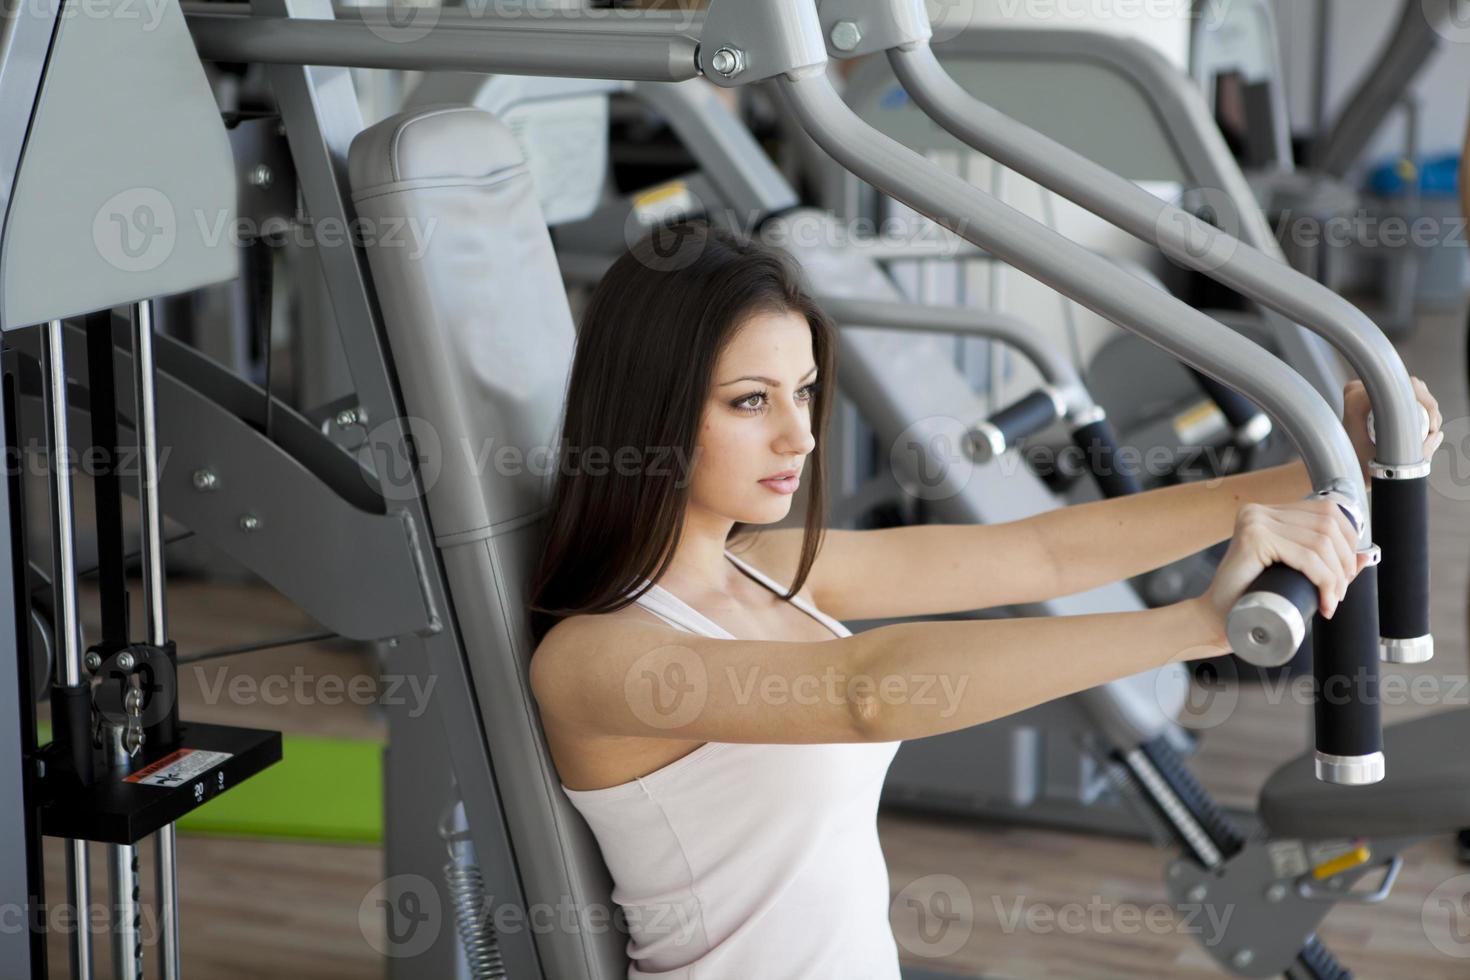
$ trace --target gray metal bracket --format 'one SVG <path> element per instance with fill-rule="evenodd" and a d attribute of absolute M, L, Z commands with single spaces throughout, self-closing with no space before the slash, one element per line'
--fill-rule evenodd
<path fill-rule="evenodd" d="M 159 494 L 167 514 L 261 577 L 323 625 L 349 638 L 367 640 L 438 631 L 443 625 L 420 572 L 422 547 L 412 515 L 398 508 L 376 513 L 347 501 L 323 479 L 222 404 L 159 369 L 155 384 L 162 455 Z M 115 373 L 119 416 L 124 420 L 121 466 L 129 466 L 134 408 L 130 352 L 115 348 Z M 69 423 L 77 446 L 90 445 L 91 419 L 81 386 L 71 385 Z M 81 362 L 86 348 L 80 327 L 70 327 L 67 351 L 73 377 L 87 376 Z M 39 393 L 22 393 L 24 432 L 40 424 Z M 36 357 L 35 331 L 22 331 L 11 335 L 16 350 Z M 137 484 L 123 480 L 123 491 L 135 496 Z M 277 405 L 276 413 L 289 414 L 290 409 Z M 342 453 L 328 444 L 325 451 Z"/>
<path fill-rule="evenodd" d="M 1255 839 L 1214 870 L 1187 859 L 1174 860 L 1169 866 L 1164 884 L 1182 919 L 1181 927 L 1195 934 L 1200 946 L 1228 972 L 1245 977 L 1283 976 L 1335 904 L 1382 901 L 1396 876 L 1397 852 L 1413 841 L 1398 838 L 1364 842 L 1372 855 L 1368 861 L 1319 881 L 1312 876 L 1312 867 L 1332 855 L 1345 853 L 1359 842 Z M 1353 886 L 1360 880 L 1385 869 L 1384 878 L 1372 892 L 1353 892 Z"/>
<path fill-rule="evenodd" d="M 775 76 L 823 66 L 827 60 L 825 47 L 818 44 L 820 27 L 814 3 L 792 3 L 788 0 L 712 0 L 706 15 L 697 55 L 697 63 L 704 76 L 720 87 L 732 87 L 761 81 Z"/>
<path fill-rule="evenodd" d="M 848 59 L 930 39 L 934 33 L 922 0 L 818 0 L 818 12 L 829 58 Z"/>

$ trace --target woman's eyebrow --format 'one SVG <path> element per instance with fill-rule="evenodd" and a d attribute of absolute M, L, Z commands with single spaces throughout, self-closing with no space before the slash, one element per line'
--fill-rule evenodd
<path fill-rule="evenodd" d="M 748 380 L 760 382 L 777 388 L 781 387 L 780 382 L 761 376 L 743 376 L 720 384 L 719 386 L 722 387 Z M 817 368 L 814 364 L 800 380 L 804 380 L 813 374 L 817 372 Z"/>

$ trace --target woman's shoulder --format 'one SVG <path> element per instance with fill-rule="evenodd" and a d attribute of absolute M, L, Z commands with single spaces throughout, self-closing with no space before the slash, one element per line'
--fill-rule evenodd
<path fill-rule="evenodd" d="M 604 636 L 618 633 L 617 626 L 629 623 L 636 623 L 671 629 L 665 622 L 635 602 L 614 611 L 576 614 L 561 619 L 547 631 L 533 653 L 533 657 L 543 650 L 583 641 L 593 635 Z"/>

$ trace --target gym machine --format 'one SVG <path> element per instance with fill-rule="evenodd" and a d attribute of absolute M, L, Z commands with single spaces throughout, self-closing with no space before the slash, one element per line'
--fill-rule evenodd
<path fill-rule="evenodd" d="M 234 169 L 221 122 L 179 10 L 168 6 L 153 26 L 136 17 L 64 17 L 60 8 L 31 7 L 6 12 L 0 91 L 4 236 L 0 246 L 0 323 L 6 344 L 3 413 L 9 468 L 5 493 L 10 549 L 4 572 L 13 602 L 0 682 L 5 692 L 6 805 L 16 807 L 6 843 L 5 887 L 26 915 L 23 929 L 5 931 L 0 959 L 8 976 L 45 976 L 44 910 L 39 865 L 41 834 L 66 841 L 68 904 L 75 917 L 69 940 L 72 977 L 92 977 L 90 842 L 105 844 L 112 916 L 110 959 L 115 977 L 143 977 L 138 843 L 153 836 L 158 903 L 160 976 L 180 976 L 174 821 L 281 759 L 281 737 L 275 732 L 179 720 L 176 655 L 166 616 L 153 298 L 234 278 L 240 270 L 233 251 L 208 247 L 195 223 L 174 221 L 176 213 L 234 215 Z M 79 617 L 73 494 L 78 461 L 94 461 L 102 630 L 96 642 L 84 643 Z M 136 460 L 145 618 L 140 639 L 129 621 L 121 499 L 127 456 Z M 21 406 L 27 397 L 41 401 L 49 501 L 25 500 Z M 48 608 L 37 637 L 25 529 L 48 509 L 51 543 Z M 35 692 L 47 688 L 53 737 L 45 747 L 36 745 Z M 72 376 L 86 378 L 86 425 L 76 425 Z M 120 338 L 128 354 L 114 359 L 114 309 L 127 311 Z M 85 362 L 67 342 L 67 318 L 86 341 Z M 129 79 L 126 86 L 98 88 L 95 77 Z"/>
<path fill-rule="evenodd" d="M 735 59 L 735 57 L 731 50 L 726 51 L 726 53 L 730 57 L 726 57 L 725 61 L 727 68 L 734 68 L 735 65 L 738 65 L 738 59 Z M 993 249 L 994 251 L 994 245 L 987 245 Z M 706 25 L 706 29 L 709 29 L 709 25 Z M 734 50 L 734 48 L 731 49 Z"/>

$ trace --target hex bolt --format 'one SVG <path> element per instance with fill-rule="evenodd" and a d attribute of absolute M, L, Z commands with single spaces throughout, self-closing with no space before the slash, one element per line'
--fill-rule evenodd
<path fill-rule="evenodd" d="M 195 489 L 201 492 L 208 492 L 217 489 L 218 483 L 218 478 L 215 473 L 207 469 L 195 470 L 192 476 L 192 482 Z"/>
<path fill-rule="evenodd" d="M 343 427 L 351 425 L 358 421 L 359 416 L 356 409 L 345 409 L 336 413 L 335 420 L 336 424 Z"/>
<path fill-rule="evenodd" d="M 255 515 L 247 514 L 241 517 L 239 523 L 241 529 L 248 533 L 252 533 L 258 530 L 260 526 L 260 521 Z"/>
<path fill-rule="evenodd" d="M 1242 948 L 1234 954 L 1231 961 L 1233 966 L 1238 969 L 1243 969 L 1249 966 L 1254 960 L 1254 954 L 1252 950 L 1248 948 Z"/>
<path fill-rule="evenodd" d="M 250 171 L 249 181 L 252 186 L 263 189 L 269 188 L 273 182 L 273 173 L 270 167 L 265 164 L 258 164 Z"/>
<path fill-rule="evenodd" d="M 834 24 L 829 36 L 832 47 L 838 51 L 849 52 L 855 50 L 862 38 L 861 32 L 856 22 L 844 20 Z"/>
<path fill-rule="evenodd" d="M 124 651 L 118 655 L 117 662 L 118 667 L 124 671 L 131 671 L 135 665 L 135 660 L 133 656 L 130 652 Z"/>
<path fill-rule="evenodd" d="M 1191 888 L 1186 897 L 1190 902 L 1197 903 L 1202 902 L 1208 894 L 1206 886 L 1202 884 L 1198 884 Z"/>
<path fill-rule="evenodd" d="M 718 49 L 711 58 L 711 67 L 723 77 L 728 78 L 740 73 L 745 68 L 745 58 L 743 52 L 739 49 L 726 46 Z"/>
<path fill-rule="evenodd" d="M 94 673 L 101 667 L 102 659 L 100 655 L 94 651 L 86 654 L 84 662 L 87 670 Z"/>
<path fill-rule="evenodd" d="M 1271 885 L 1266 892 L 1267 901 L 1273 903 L 1278 903 L 1284 900 L 1288 893 L 1288 890 L 1285 884 L 1278 882 Z"/>

